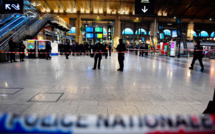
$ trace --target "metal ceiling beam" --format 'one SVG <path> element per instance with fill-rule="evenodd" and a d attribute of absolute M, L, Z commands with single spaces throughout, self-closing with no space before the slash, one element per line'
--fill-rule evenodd
<path fill-rule="evenodd" d="M 43 1 L 45 2 L 47 7 L 51 10 L 51 9 L 48 4 L 46 0 Z"/>
<path fill-rule="evenodd" d="M 183 13 L 185 13 L 196 3 L 200 1 L 201 0 L 196 0 L 190 4 L 180 15 L 181 16 L 185 14 Z"/>
<path fill-rule="evenodd" d="M 205 14 L 210 14 L 207 16 L 213 17 L 209 15 L 211 14 L 211 13 L 215 11 L 215 7 L 212 9 L 207 13 Z"/>
<path fill-rule="evenodd" d="M 59 2 L 61 6 L 63 9 L 64 11 L 65 9 L 61 1 L 62 0 L 59 0 Z"/>
<path fill-rule="evenodd" d="M 205 8 L 209 5 L 211 5 L 209 4 L 213 1 L 211 0 L 209 0 L 206 4 L 199 9 L 193 16 L 192 14 L 192 18 L 194 18 L 201 10 Z"/>

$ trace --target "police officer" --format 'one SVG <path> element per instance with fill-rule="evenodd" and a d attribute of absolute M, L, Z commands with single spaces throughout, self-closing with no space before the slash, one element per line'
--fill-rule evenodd
<path fill-rule="evenodd" d="M 70 41 L 71 40 L 67 39 L 66 40 L 64 47 L 66 59 L 69 59 L 69 54 L 71 51 Z"/>
<path fill-rule="evenodd" d="M 26 47 L 25 46 L 23 43 L 23 41 L 20 41 L 19 46 L 19 52 L 25 52 Z M 21 54 L 20 55 L 20 61 L 24 61 L 25 54 L 23 53 Z"/>
<path fill-rule="evenodd" d="M 123 71 L 124 65 L 123 61 L 124 63 L 124 53 L 126 50 L 125 44 L 122 42 L 122 39 L 119 39 L 119 44 L 116 49 L 118 52 L 118 60 L 120 68 L 119 67 L 118 71 Z"/>
<path fill-rule="evenodd" d="M 11 52 L 15 52 L 16 48 L 16 44 L 13 39 L 13 37 L 11 37 L 9 43 L 9 51 Z M 13 60 L 14 62 L 18 62 L 15 60 L 15 53 L 11 53 L 10 56 L 10 60 L 12 64 Z"/>
<path fill-rule="evenodd" d="M 97 60 L 99 60 L 98 63 L 98 69 L 100 69 L 100 63 L 102 58 L 102 54 L 101 53 L 103 49 L 103 45 L 99 42 L 101 41 L 99 39 L 97 44 L 95 44 L 94 48 L 94 52 L 96 52 L 94 59 L 94 67 L 91 69 L 95 70 L 97 65 Z"/>
<path fill-rule="evenodd" d="M 200 41 L 197 41 L 196 45 L 194 49 L 193 59 L 191 65 L 192 66 L 188 68 L 192 70 L 193 70 L 193 66 L 194 66 L 196 60 L 198 59 L 201 67 L 201 71 L 203 72 L 204 70 L 204 66 L 202 62 L 202 58 L 204 57 L 203 51 L 203 47 L 201 46 L 200 45 Z"/>
<path fill-rule="evenodd" d="M 45 51 L 46 53 L 46 60 L 47 60 L 51 59 L 50 54 L 50 52 L 52 48 L 49 41 L 46 41 Z"/>

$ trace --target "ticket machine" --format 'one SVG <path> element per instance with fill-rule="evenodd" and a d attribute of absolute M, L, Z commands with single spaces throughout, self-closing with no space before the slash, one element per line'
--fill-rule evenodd
<path fill-rule="evenodd" d="M 37 41 L 38 45 L 38 52 L 45 52 L 46 41 L 44 40 L 39 40 Z M 37 56 L 40 58 L 46 58 L 46 54 L 41 54 L 41 53 Z"/>
<path fill-rule="evenodd" d="M 170 57 L 175 57 L 176 45 L 176 41 L 172 41 L 171 43 L 170 52 Z"/>
<path fill-rule="evenodd" d="M 163 55 L 168 55 L 168 43 L 165 43 L 161 42 L 160 45 L 160 51 L 161 49 L 160 54 Z"/>
<path fill-rule="evenodd" d="M 28 52 L 32 52 L 33 52 L 35 53 L 31 54 L 29 53 L 28 56 L 30 58 L 36 58 L 36 53 L 35 52 L 37 52 L 37 44 L 35 40 L 27 40 L 27 47 L 26 47 Z"/>

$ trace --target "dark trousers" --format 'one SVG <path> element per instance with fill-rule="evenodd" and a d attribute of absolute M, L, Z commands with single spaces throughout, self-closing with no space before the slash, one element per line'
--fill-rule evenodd
<path fill-rule="evenodd" d="M 20 61 L 23 61 L 25 56 L 25 54 L 20 54 Z"/>
<path fill-rule="evenodd" d="M 106 60 L 108 56 L 108 52 L 106 52 L 105 54 L 105 58 Z"/>
<path fill-rule="evenodd" d="M 16 54 L 12 53 L 10 55 L 10 61 L 12 61 L 10 62 L 15 61 L 15 55 Z"/>
<path fill-rule="evenodd" d="M 111 50 L 109 50 L 109 56 L 111 56 Z"/>
<path fill-rule="evenodd" d="M 65 54 L 67 60 L 68 58 L 69 60 L 68 56 L 69 58 L 69 54 Z"/>
<path fill-rule="evenodd" d="M 99 58 L 98 64 L 98 68 L 100 68 L 101 58 L 102 60 L 102 55 L 100 54 L 96 54 L 94 58 L 94 67 L 95 69 L 97 65 L 97 61 Z"/>
<path fill-rule="evenodd" d="M 192 68 L 194 65 L 196 60 L 198 59 L 201 67 L 204 68 L 204 66 L 202 62 L 202 57 L 195 57 L 194 55 L 191 65 Z"/>
<path fill-rule="evenodd" d="M 46 52 L 46 59 L 51 59 L 50 54 L 49 52 Z"/>
<path fill-rule="evenodd" d="M 118 69 L 123 70 L 124 66 L 124 56 L 118 55 L 118 60 L 120 68 Z"/>

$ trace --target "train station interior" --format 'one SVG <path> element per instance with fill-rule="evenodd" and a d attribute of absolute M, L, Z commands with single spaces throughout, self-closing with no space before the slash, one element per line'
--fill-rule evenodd
<path fill-rule="evenodd" d="M 215 0 L 99 0 L 12 0 L 9 2 L 6 0 L 1 0 L 0 29 L 0 112 L 23 114 L 37 114 L 43 116 L 55 114 L 60 115 L 70 114 L 75 115 L 89 114 L 110 115 L 136 115 L 147 114 L 152 115 L 197 114 L 201 115 L 208 109 L 215 109 L 215 62 Z M 100 67 L 93 70 L 94 60 L 100 51 L 94 49 L 99 40 L 104 47 L 104 53 L 100 54 L 102 58 Z M 122 55 L 118 48 L 120 38 L 126 48 L 124 55 L 124 69 L 118 70 L 120 66 L 118 61 Z M 203 68 L 197 59 L 194 66 L 190 65 L 197 53 L 201 55 L 204 66 Z M 12 38 L 16 48 L 13 52 L 10 45 Z M 20 42 L 26 47 L 21 54 Z M 14 55 L 17 62 L 12 62 L 11 55 Z M 51 46 L 51 50 L 47 52 L 47 44 Z M 65 46 L 71 46 L 68 52 Z M 20 60 L 20 56 L 24 56 L 24 61 Z M 197 43 L 200 43 L 200 47 L 196 48 Z M 69 52 L 68 59 L 64 56 Z M 51 58 L 47 60 L 47 55 Z M 210 101 L 212 105 L 208 105 Z"/>

